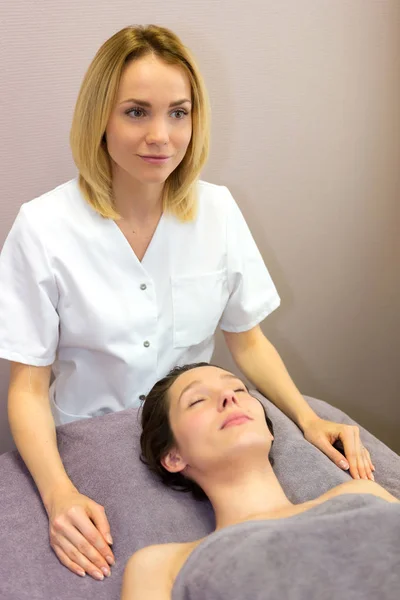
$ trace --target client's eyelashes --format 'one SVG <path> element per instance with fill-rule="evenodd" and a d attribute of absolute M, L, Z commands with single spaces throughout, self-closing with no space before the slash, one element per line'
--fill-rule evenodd
<path fill-rule="evenodd" d="M 189 408 L 205 400 L 205 398 L 199 398 L 199 399 L 192 401 L 188 404 L 188 408 Z M 240 393 L 238 392 L 248 393 L 248 391 L 246 388 L 242 387 L 234 390 L 234 393 Z"/>
<path fill-rule="evenodd" d="M 198 399 L 188 404 L 190 405 L 187 406 L 191 407 L 205 400 L 203 399 L 205 398 L 201 398 L 199 399 Z"/>

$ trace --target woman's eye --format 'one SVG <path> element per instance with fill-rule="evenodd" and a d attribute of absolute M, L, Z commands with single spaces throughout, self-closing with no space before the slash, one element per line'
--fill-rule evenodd
<path fill-rule="evenodd" d="M 132 108 L 127 111 L 126 112 L 127 115 L 132 116 L 135 118 L 140 118 L 141 115 L 145 113 L 144 112 L 143 109 L 137 107 L 133 107 L 135 108 Z M 139 115 L 137 114 L 132 114 L 135 113 L 140 113 Z"/>
<path fill-rule="evenodd" d="M 199 403 L 203 401 L 205 399 L 201 398 L 200 399 L 193 401 L 189 404 L 189 407 L 195 406 L 194 405 Z"/>
<path fill-rule="evenodd" d="M 181 115 L 176 119 L 179 120 L 180 120 L 184 118 L 184 116 L 188 114 L 185 110 L 181 109 L 179 109 L 174 111 L 173 111 L 172 115 L 173 114 L 179 113 Z"/>
<path fill-rule="evenodd" d="M 145 114 L 142 108 L 138 107 L 134 107 L 125 112 L 127 113 L 126 114 L 135 118 L 141 118 Z M 173 111 L 172 115 L 176 115 L 176 120 L 181 120 L 189 113 L 183 109 L 178 109 Z"/>
<path fill-rule="evenodd" d="M 233 391 L 236 393 L 241 392 L 246 392 L 248 391 L 244 388 L 239 388 Z"/>

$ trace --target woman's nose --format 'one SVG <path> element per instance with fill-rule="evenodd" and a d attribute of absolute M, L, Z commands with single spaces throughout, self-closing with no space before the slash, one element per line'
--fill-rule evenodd
<path fill-rule="evenodd" d="M 237 398 L 234 392 L 235 391 L 227 390 L 222 393 L 221 398 L 221 405 L 224 409 L 225 408 L 231 404 L 232 405 L 237 404 Z"/>
<path fill-rule="evenodd" d="M 148 144 L 164 144 L 168 143 L 169 137 L 167 126 L 164 122 L 165 121 L 157 120 L 152 123 L 150 128 L 147 133 L 146 140 Z"/>

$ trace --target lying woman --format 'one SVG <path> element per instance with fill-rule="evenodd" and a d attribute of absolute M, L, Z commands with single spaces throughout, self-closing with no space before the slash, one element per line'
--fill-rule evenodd
<path fill-rule="evenodd" d="M 377 483 L 369 480 L 351 480 L 332 489 L 315 499 L 299 504 L 290 503 L 273 471 L 269 454 L 273 441 L 273 426 L 263 406 L 236 376 L 218 367 L 202 363 L 176 368 L 152 388 L 143 406 L 141 443 L 142 459 L 168 485 L 176 489 L 191 490 L 195 496 L 209 499 L 215 512 L 216 530 L 210 536 L 191 542 L 149 546 L 138 551 L 129 559 L 124 576 L 121 600 L 212 600 L 275 599 L 308 600 L 312 598 L 339 598 L 392 600 L 398 597 L 400 586 L 400 502 Z"/>

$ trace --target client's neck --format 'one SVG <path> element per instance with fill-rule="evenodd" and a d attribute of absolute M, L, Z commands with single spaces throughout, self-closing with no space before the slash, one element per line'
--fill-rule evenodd
<path fill-rule="evenodd" d="M 218 529 L 250 519 L 265 518 L 278 516 L 280 512 L 294 507 L 285 494 L 269 462 L 263 461 L 263 465 L 258 468 L 253 468 L 241 471 L 240 466 L 238 470 L 236 468 L 229 473 L 225 471 L 224 475 L 219 474 L 213 481 L 208 480 L 206 484 L 202 483 L 203 488 L 212 503 L 215 512 L 216 522 L 216 528 Z"/>

